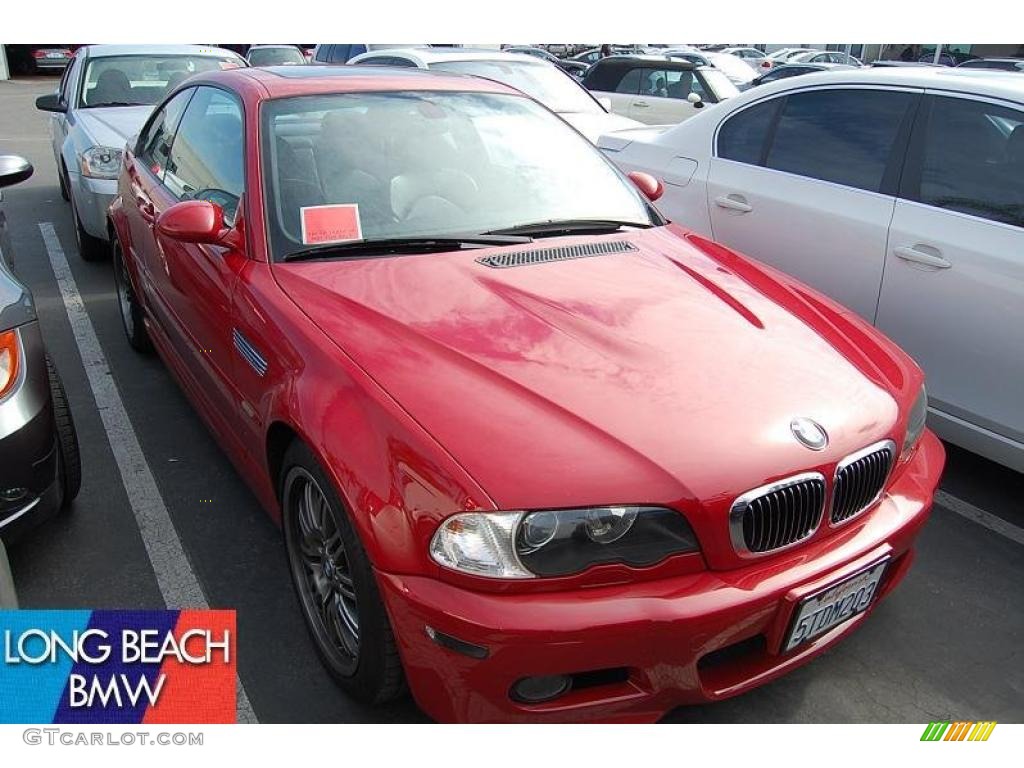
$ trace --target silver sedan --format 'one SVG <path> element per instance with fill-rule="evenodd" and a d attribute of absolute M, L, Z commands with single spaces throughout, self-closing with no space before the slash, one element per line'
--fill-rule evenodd
<path fill-rule="evenodd" d="M 189 45 L 96 45 L 79 48 L 64 73 L 57 91 L 37 99 L 36 108 L 51 113 L 51 135 L 61 194 L 72 205 L 78 249 L 83 259 L 94 260 L 106 256 L 108 245 L 106 211 L 116 192 L 122 153 L 127 141 L 139 132 L 155 105 L 188 76 L 201 71 L 247 66 L 241 57 L 226 49 Z"/>

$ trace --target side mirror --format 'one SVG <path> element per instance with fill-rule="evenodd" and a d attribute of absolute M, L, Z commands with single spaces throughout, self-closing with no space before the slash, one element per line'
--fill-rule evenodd
<path fill-rule="evenodd" d="M 159 233 L 167 237 L 181 242 L 220 245 L 224 243 L 226 233 L 224 224 L 223 211 L 220 206 L 206 200 L 191 200 L 177 203 L 162 213 L 157 220 L 156 228 Z"/>
<path fill-rule="evenodd" d="M 703 101 L 700 95 L 694 92 L 690 92 L 687 97 L 687 101 L 691 104 L 697 109 L 701 108 L 705 106 Z"/>
<path fill-rule="evenodd" d="M 628 177 L 647 199 L 653 202 L 659 199 L 664 194 L 664 186 L 662 181 L 647 173 L 638 171 L 628 173 Z"/>
<path fill-rule="evenodd" d="M 33 166 L 26 160 L 20 156 L 10 155 L 0 155 L 0 188 L 14 185 L 26 180 L 32 176 L 33 172 Z"/>
<path fill-rule="evenodd" d="M 598 97 L 598 102 L 601 106 L 606 112 L 611 113 L 612 111 L 612 100 L 608 97 Z"/>
<path fill-rule="evenodd" d="M 57 93 L 50 94 L 46 94 L 37 98 L 35 103 L 38 110 L 57 113 L 67 113 L 67 106 L 61 102 Z"/>

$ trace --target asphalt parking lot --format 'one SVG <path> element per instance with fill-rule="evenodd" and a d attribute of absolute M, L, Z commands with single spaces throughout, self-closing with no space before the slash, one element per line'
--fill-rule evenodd
<path fill-rule="evenodd" d="M 129 348 L 122 333 L 109 262 L 86 263 L 77 256 L 69 206 L 60 197 L 45 116 L 34 109 L 34 99 L 56 87 L 53 77 L 0 82 L 0 153 L 22 154 L 36 166 L 33 179 L 4 193 L 16 255 L 14 269 L 33 291 L 50 353 L 62 374 L 76 420 L 83 456 L 84 484 L 72 512 L 34 529 L 11 549 L 10 556 L 21 603 L 25 608 L 162 608 L 165 602 L 151 547 L 147 547 L 131 502 L 137 476 L 120 470 L 114 449 L 123 435 L 110 436 L 94 395 L 96 370 L 112 379 L 188 563 L 210 606 L 237 609 L 239 626 L 239 676 L 259 722 L 400 722 L 424 720 L 411 701 L 372 710 L 349 700 L 325 675 L 306 632 L 290 585 L 281 537 L 156 356 L 140 357 Z M 667 720 L 678 722 L 925 722 L 938 719 L 1024 721 L 1024 506 L 1024 477 L 948 445 L 948 466 L 932 519 L 919 540 L 917 560 L 905 582 L 856 633 L 813 663 L 750 694 L 720 704 L 677 709 Z M 52 224 L 100 346 L 83 348 L 77 339 L 42 235 Z"/>

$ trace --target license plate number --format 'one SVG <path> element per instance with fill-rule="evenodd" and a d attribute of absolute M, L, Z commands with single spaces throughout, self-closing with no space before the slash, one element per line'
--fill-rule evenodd
<path fill-rule="evenodd" d="M 874 597 L 888 561 L 883 560 L 833 586 L 803 599 L 797 607 L 790 631 L 783 647 L 783 652 L 787 652 L 863 612 L 869 607 Z"/>
<path fill-rule="evenodd" d="M 60 59 L 64 58 L 63 54 L 54 52 L 46 53 L 46 58 L 51 59 Z"/>

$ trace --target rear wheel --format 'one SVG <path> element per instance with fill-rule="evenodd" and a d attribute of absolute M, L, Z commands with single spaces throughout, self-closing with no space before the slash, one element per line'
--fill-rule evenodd
<path fill-rule="evenodd" d="M 59 452 L 58 456 L 59 476 L 62 493 L 62 508 L 68 508 L 79 492 L 81 485 L 81 464 L 78 438 L 72 415 L 60 377 L 48 355 L 46 360 L 54 412 Z"/>
<path fill-rule="evenodd" d="M 112 236 L 113 269 L 117 299 L 124 332 L 131 348 L 139 352 L 148 352 L 151 348 L 151 342 L 143 318 L 143 312 L 136 295 L 124 260 L 124 256 L 116 236 Z"/>
<path fill-rule="evenodd" d="M 366 703 L 382 703 L 397 697 L 404 689 L 404 677 L 394 638 L 369 560 L 345 509 L 323 469 L 306 446 L 296 440 L 286 452 L 281 478 L 283 521 L 286 548 L 293 582 L 309 629 L 320 656 L 331 675 L 353 696 Z"/>

